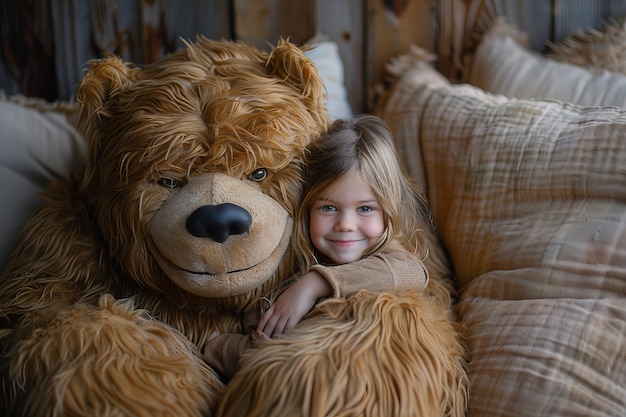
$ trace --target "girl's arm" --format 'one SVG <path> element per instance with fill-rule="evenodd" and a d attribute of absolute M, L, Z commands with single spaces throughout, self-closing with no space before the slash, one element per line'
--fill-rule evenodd
<path fill-rule="evenodd" d="M 269 337 L 280 335 L 286 330 L 293 328 L 311 309 L 319 298 L 324 298 L 330 296 L 346 296 L 354 293 L 361 289 L 379 292 L 412 288 L 421 290 L 425 289 L 428 281 L 428 274 L 424 265 L 421 260 L 404 249 L 399 242 L 392 242 L 386 251 L 348 264 L 330 266 L 314 265 L 310 271 L 286 290 L 267 311 L 260 320 L 257 330 L 264 333 Z"/>
<path fill-rule="evenodd" d="M 257 328 L 257 332 L 262 332 L 269 337 L 281 335 L 285 330 L 293 328 L 312 308 L 319 298 L 327 297 L 333 294 L 333 289 L 330 284 L 322 275 L 315 271 L 311 271 L 296 281 L 283 292 L 262 316 Z"/>
<path fill-rule="evenodd" d="M 315 265 L 309 270 L 319 273 L 329 282 L 333 289 L 332 296 L 347 296 L 355 293 L 361 289 L 365 289 L 376 292 L 380 292 L 407 289 L 425 290 L 428 282 L 428 273 L 424 264 L 417 256 L 405 250 L 399 242 L 395 241 L 389 245 L 388 249 L 383 252 L 371 255 L 358 261 L 347 264 L 332 266 Z"/>

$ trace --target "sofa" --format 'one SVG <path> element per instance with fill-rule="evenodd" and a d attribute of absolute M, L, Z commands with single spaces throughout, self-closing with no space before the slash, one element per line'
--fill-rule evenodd
<path fill-rule="evenodd" d="M 458 289 L 457 312 L 466 330 L 470 360 L 468 369 L 471 386 L 468 416 L 626 416 L 626 109 L 626 76 L 588 63 L 571 63 L 525 50 L 521 34 L 500 21 L 484 34 L 463 84 L 450 82 L 433 67 L 432 56 L 417 46 L 388 63 L 390 82 L 374 111 L 386 121 L 396 137 L 399 154 L 412 178 L 427 192 L 440 240 L 438 249 L 447 252 Z M 79 169 L 85 144 L 75 130 L 76 105 L 72 103 L 46 103 L 41 100 L 0 96 L 0 127 L 5 152 L 0 154 L 1 185 L 3 194 L 0 266 L 3 270 L 22 225 L 39 203 L 37 195 L 52 179 Z M 312 56 L 327 82 L 332 119 L 353 115 L 345 99 L 340 59 L 331 43 L 329 52 Z"/>

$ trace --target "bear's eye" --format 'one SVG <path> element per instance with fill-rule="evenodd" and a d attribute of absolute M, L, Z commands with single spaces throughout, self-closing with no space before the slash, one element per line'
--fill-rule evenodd
<path fill-rule="evenodd" d="M 160 185 L 166 188 L 173 189 L 180 187 L 182 184 L 181 182 L 171 178 L 162 178 L 158 181 L 159 185 Z"/>
<path fill-rule="evenodd" d="M 267 176 L 267 170 L 264 168 L 258 168 L 252 172 L 249 176 L 249 179 L 253 181 L 258 182 L 263 181 Z"/>

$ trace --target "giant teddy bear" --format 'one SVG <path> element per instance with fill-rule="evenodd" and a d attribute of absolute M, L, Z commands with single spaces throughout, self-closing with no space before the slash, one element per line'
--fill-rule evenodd
<path fill-rule="evenodd" d="M 85 169 L 51 185 L 44 194 L 44 203 L 23 230 L 20 244 L 0 280 L 1 416 L 60 416 L 343 415 L 347 416 L 416 415 L 462 416 L 466 407 L 467 383 L 461 334 L 450 313 L 451 290 L 442 256 L 434 251 L 426 261 L 431 269 L 431 286 L 425 293 L 407 292 L 376 294 L 364 291 L 350 297 L 325 300 L 293 331 L 248 350 L 242 357 L 240 371 L 228 383 L 201 359 L 204 346 L 215 334 L 244 332 L 244 321 L 262 300 L 271 300 L 292 272 L 290 238 L 295 210 L 301 197 L 306 146 L 326 128 L 329 120 L 324 106 L 324 86 L 313 63 L 295 45 L 283 40 L 266 53 L 238 43 L 202 39 L 142 70 L 111 56 L 93 62 L 77 92 L 81 106 L 80 131 L 89 143 Z"/>

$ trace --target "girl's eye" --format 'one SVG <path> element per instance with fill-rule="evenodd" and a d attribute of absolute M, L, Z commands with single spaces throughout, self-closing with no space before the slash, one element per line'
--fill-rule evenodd
<path fill-rule="evenodd" d="M 362 206 L 358 208 L 358 211 L 366 213 L 368 213 L 374 210 L 372 207 L 368 206 Z"/>
<path fill-rule="evenodd" d="M 169 189 L 174 189 L 182 186 L 182 182 L 176 180 L 171 178 L 162 178 L 158 181 L 159 185 Z"/>
<path fill-rule="evenodd" d="M 320 207 L 321 211 L 325 212 L 329 212 L 336 211 L 336 207 L 331 205 L 325 205 Z"/>
<path fill-rule="evenodd" d="M 267 170 L 264 168 L 258 168 L 249 175 L 249 179 L 256 182 L 260 182 L 264 180 L 267 176 Z"/>

